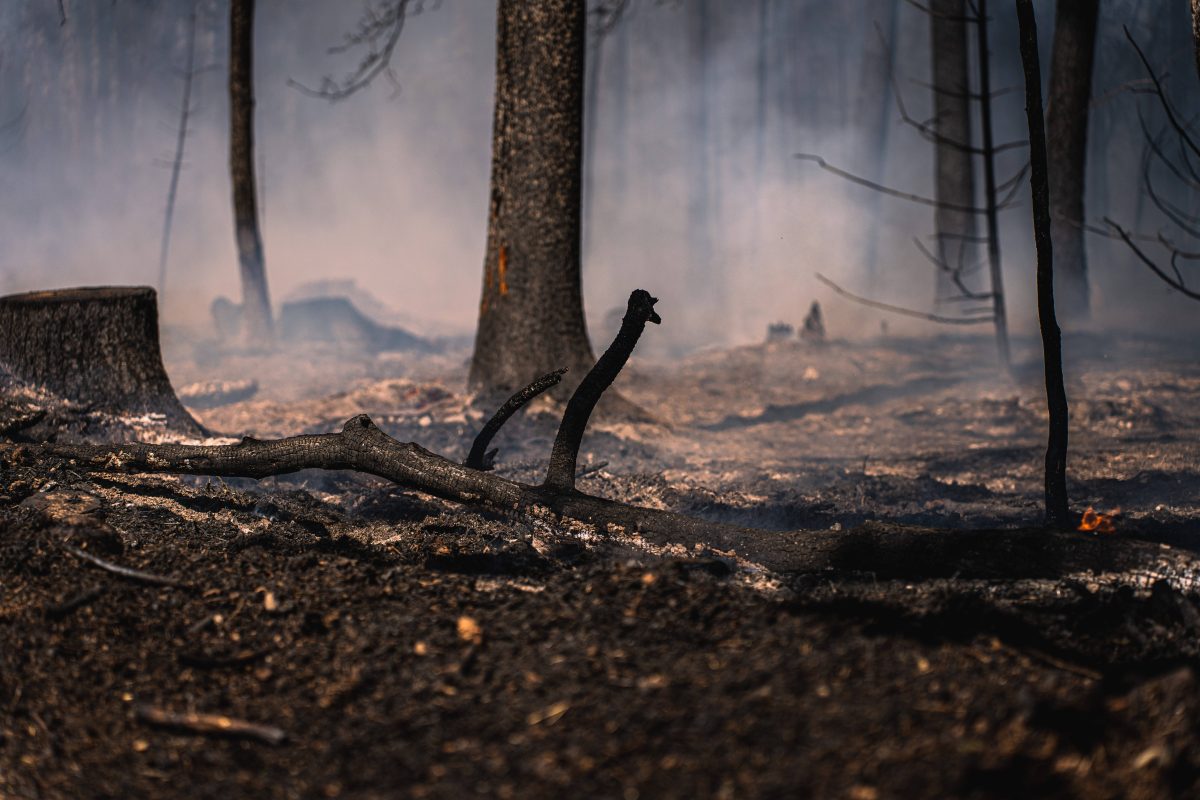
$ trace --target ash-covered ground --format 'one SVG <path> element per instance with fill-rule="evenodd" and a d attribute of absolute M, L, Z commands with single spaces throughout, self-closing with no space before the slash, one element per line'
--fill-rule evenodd
<path fill-rule="evenodd" d="M 715 550 L 651 547 L 551 519 L 456 506 L 355 474 L 310 472 L 258 481 L 75 474 L 68 464 L 35 466 L 9 461 L 0 474 L 0 796 L 558 797 L 902 797 L 1165 797 L 1200 793 L 1200 610 L 1194 585 L 1114 580 L 1112 575 L 936 575 L 924 581 L 862 573 L 783 574 Z M 636 355 L 615 386 L 656 421 L 593 420 L 581 452 L 584 492 L 772 531 L 850 529 L 864 524 L 976 529 L 1036 528 L 1040 523 L 1045 421 L 1041 373 L 1030 341 L 1015 379 L 999 371 L 987 337 L 811 344 L 795 341 L 709 352 L 666 363 Z M 1168 551 L 1200 549 L 1200 372 L 1194 347 L 1140 338 L 1084 337 L 1067 339 L 1071 412 L 1070 492 L 1074 508 L 1117 509 L 1113 547 L 1137 540 Z M 214 432 L 263 438 L 336 430 L 351 415 L 367 412 L 386 433 L 459 460 L 491 408 L 463 392 L 467 349 L 416 356 L 369 356 L 311 347 L 266 357 L 167 346 L 173 382 L 257 380 L 253 398 L 195 413 Z M 538 482 L 562 409 L 542 399 L 500 432 L 498 474 Z M 146 585 L 94 568 L 76 550 L 187 585 Z M 234 725 L 206 733 L 163 714 L 224 715 Z"/>

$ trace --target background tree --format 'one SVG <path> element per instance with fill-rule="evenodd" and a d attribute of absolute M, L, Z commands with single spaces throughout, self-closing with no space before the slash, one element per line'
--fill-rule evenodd
<path fill-rule="evenodd" d="M 939 261 L 947 265 L 964 265 L 975 260 L 976 225 L 975 213 L 959 209 L 974 207 L 973 155 L 965 145 L 972 141 L 967 15 L 965 0 L 934 0 L 930 5 L 933 118 L 932 126 L 935 149 L 936 197 L 939 203 L 935 212 L 936 253 Z M 939 302 L 959 293 L 953 282 L 953 274 L 938 268 L 935 299 Z"/>
<path fill-rule="evenodd" d="M 230 0 L 230 19 L 229 92 L 230 96 L 230 158 L 235 234 L 243 293 L 242 314 L 242 332 L 249 343 L 263 343 L 272 340 L 272 316 L 265 270 L 265 262 L 258 214 L 254 154 L 253 27 L 255 0 Z"/>
<path fill-rule="evenodd" d="M 584 0 L 500 0 L 498 7 L 496 77 L 489 218 L 479 319 L 469 377 L 470 385 L 489 394 L 521 387 L 540 374 L 568 366 L 574 378 L 559 385 L 558 392 L 570 392 L 595 361 L 586 330 L 581 293 L 580 257 L 584 64 L 586 12 Z"/>
<path fill-rule="evenodd" d="M 1046 118 L 1047 131 L 1052 235 L 1056 254 L 1056 293 L 1066 318 L 1086 319 L 1089 314 L 1089 286 L 1083 224 L 1086 162 L 1092 79 L 1099 0 L 1058 0 Z"/>

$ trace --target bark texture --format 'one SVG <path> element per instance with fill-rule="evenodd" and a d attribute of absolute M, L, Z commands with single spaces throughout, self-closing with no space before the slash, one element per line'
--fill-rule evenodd
<path fill-rule="evenodd" d="M 976 205 L 971 151 L 971 110 L 967 28 L 965 0 L 933 0 L 930 5 L 932 71 L 936 165 L 936 198 L 942 205 L 937 208 L 935 218 L 938 258 L 949 267 L 969 266 L 974 259 L 975 214 L 946 206 L 971 207 Z M 938 269 L 935 298 L 941 300 L 961 294 L 945 269 Z"/>
<path fill-rule="evenodd" d="M 1049 89 L 1049 103 L 1046 116 L 1050 178 L 1051 231 L 1057 258 L 1055 291 L 1065 319 L 1086 319 L 1089 315 L 1089 287 L 1083 227 L 1088 124 L 1099 0 L 1058 0 Z"/>
<path fill-rule="evenodd" d="M 230 120 L 230 162 L 236 242 L 243 293 L 242 314 L 242 332 L 249 344 L 268 344 L 274 336 L 258 210 L 254 155 L 253 27 L 255 0 L 230 0 L 230 30 L 231 34 L 229 64 Z"/>
<path fill-rule="evenodd" d="M 585 0 L 499 0 L 490 211 L 480 314 L 469 380 L 471 386 L 489 395 L 512 392 L 540 374 L 565 367 L 581 378 L 595 361 L 586 330 L 581 291 L 580 259 Z M 579 378 L 566 380 L 553 393 L 564 398 Z"/>
<path fill-rule="evenodd" d="M 42 387 L 59 396 L 95 409 L 112 413 L 162 413 L 170 426 L 197 435 L 203 431 L 178 401 L 162 363 L 159 343 L 156 295 L 150 287 L 98 287 L 37 292 L 0 297 L 0 363 L 19 379 Z"/>
<path fill-rule="evenodd" d="M 1074 527 L 1069 515 L 1066 482 L 1066 463 L 1068 444 L 1068 408 L 1063 376 L 1060 331 L 1055 314 L 1054 283 L 1046 137 L 1042 101 L 1040 68 L 1035 17 L 1031 0 L 1017 0 L 1021 53 L 1025 76 L 1026 107 L 1029 137 L 1034 236 L 1037 253 L 1037 302 L 1042 341 L 1049 416 L 1049 431 L 1045 467 L 1045 489 L 1046 521 L 1048 526 L 1068 530 Z"/>

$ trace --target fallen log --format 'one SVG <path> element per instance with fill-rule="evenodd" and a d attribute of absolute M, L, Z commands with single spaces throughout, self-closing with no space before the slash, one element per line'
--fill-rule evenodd
<path fill-rule="evenodd" d="M 306 469 L 351 470 L 378 476 L 405 487 L 456 502 L 534 514 L 549 514 L 588 525 L 603 534 L 631 537 L 653 547 L 716 551 L 780 574 L 861 573 L 882 579 L 1067 579 L 1106 584 L 1120 583 L 1146 589 L 1161 580 L 1184 592 L 1200 590 L 1200 559 L 1188 552 L 1126 537 L 1099 537 L 1039 528 L 983 531 L 918 528 L 876 523 L 849 530 L 775 532 L 725 524 L 666 511 L 632 506 L 583 493 L 575 487 L 576 460 L 582 433 L 598 398 L 620 370 L 647 322 L 657 321 L 653 298 L 641 290 L 632 293 L 620 333 L 580 386 L 565 411 L 545 481 L 539 485 L 521 483 L 441 457 L 412 442 L 400 442 L 385 434 L 365 414 L 352 417 L 338 433 L 303 435 L 266 441 L 249 438 L 228 446 L 132 443 L 105 445 L 51 443 L 2 447 L 0 452 L 16 461 L 66 460 L 73 472 L 174 473 L 260 479 Z"/>

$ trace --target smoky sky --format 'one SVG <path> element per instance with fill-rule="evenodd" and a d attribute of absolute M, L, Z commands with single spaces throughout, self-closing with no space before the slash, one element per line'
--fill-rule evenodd
<path fill-rule="evenodd" d="M 594 334 L 600 336 L 631 289 L 642 287 L 660 297 L 665 326 L 655 334 L 664 350 L 759 340 L 772 320 L 799 323 L 813 298 L 822 301 L 833 336 L 875 335 L 884 316 L 839 300 L 813 278 L 817 271 L 881 300 L 931 309 L 936 274 L 910 241 L 933 233 L 933 213 L 845 183 L 792 156 L 804 151 L 906 191 L 932 193 L 933 152 L 881 95 L 889 68 L 912 116 L 929 117 L 929 19 L 900 0 L 829 2 L 786 0 L 633 0 L 611 33 L 589 32 L 583 261 L 586 309 Z M 307 96 L 288 82 L 312 86 L 352 70 L 362 52 L 329 53 L 357 23 L 364 5 L 332 0 L 259 0 L 255 40 L 256 136 L 268 281 L 276 306 L 315 280 L 352 280 L 409 325 L 433 333 L 470 332 L 477 312 L 486 227 L 494 62 L 495 6 L 487 0 L 431 1 L 407 22 L 389 74 L 343 102 L 331 103 Z M 205 326 L 213 297 L 239 298 L 227 161 L 227 4 L 216 0 L 65 1 L 66 23 L 51 0 L 5 0 L 0 18 L 0 291 L 77 285 L 156 284 L 162 217 L 178 120 L 189 11 L 199 15 L 192 115 L 174 222 L 163 313 L 166 324 Z M 1093 91 L 1087 207 L 1089 220 L 1107 215 L 1152 232 L 1163 224 L 1146 205 L 1139 181 L 1143 144 L 1136 111 L 1161 124 L 1151 101 L 1119 87 L 1145 77 L 1122 32 L 1124 24 L 1142 41 L 1182 108 L 1194 107 L 1197 86 L 1186 5 L 1158 0 L 1105 0 L 1102 9 Z M 1118 242 L 1088 238 L 1095 326 L 1194 336 L 1196 306 L 1155 281 Z M 1024 139 L 1024 109 L 1014 13 L 1010 3 L 991 3 L 993 86 L 1016 89 L 995 99 L 996 139 Z M 1015 330 L 1032 333 L 1034 270 L 1027 189 L 1001 220 L 1004 271 Z M 1044 71 L 1049 70 L 1054 4 L 1038 4 Z M 1001 179 L 1022 167 L 1020 150 L 999 162 Z M 930 332 L 928 325 L 891 318 L 891 331 Z M 1182 188 L 1176 201 L 1195 211 L 1194 196 Z M 877 253 L 873 270 L 863 265 L 870 247 Z"/>

